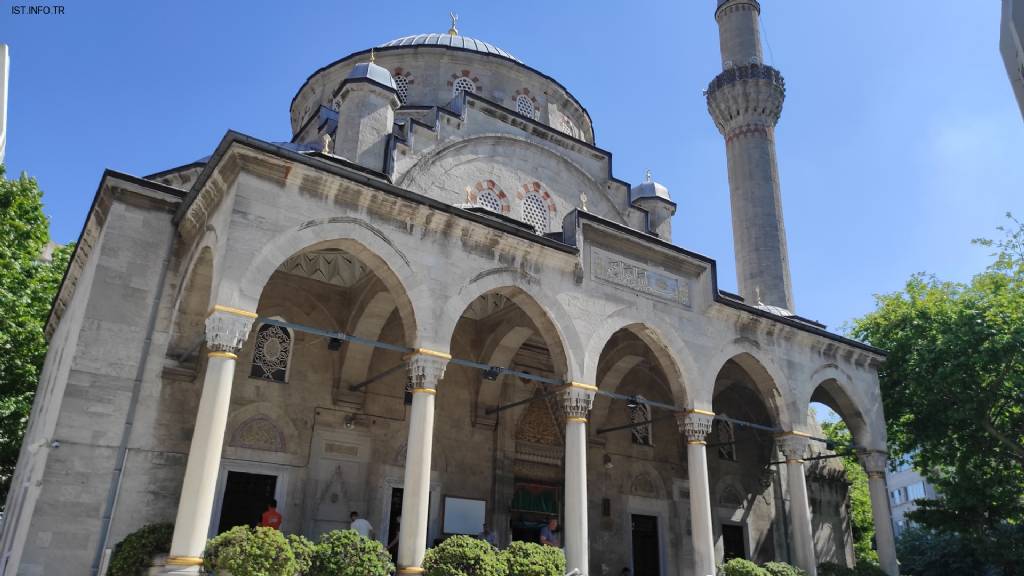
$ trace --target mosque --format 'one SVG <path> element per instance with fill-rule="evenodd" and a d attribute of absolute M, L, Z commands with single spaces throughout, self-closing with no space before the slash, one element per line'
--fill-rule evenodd
<path fill-rule="evenodd" d="M 49 349 L 7 505 L 0 545 L 0 575 L 101 575 L 113 547 L 128 534 L 151 522 L 175 522 L 173 542 L 161 573 L 198 574 L 206 538 L 234 525 L 254 522 L 270 499 L 277 500 L 285 532 L 309 536 L 348 526 L 353 509 L 374 526 L 374 536 L 391 549 L 400 574 L 421 574 L 425 549 L 446 535 L 492 529 L 498 546 L 537 538 L 540 527 L 556 518 L 569 569 L 584 575 L 703 576 L 728 558 L 789 561 L 814 574 L 818 562 L 853 563 L 848 483 L 837 459 L 813 459 L 827 450 L 808 405 L 823 402 L 845 419 L 870 480 L 879 555 L 887 573 L 897 574 L 885 481 L 886 439 L 877 370 L 884 352 L 836 334 L 794 312 L 774 140 L 785 94 L 783 76 L 762 61 L 757 0 L 718 0 L 714 16 L 720 30 L 722 69 L 705 91 L 709 112 L 726 145 L 739 295 L 718 289 L 715 260 L 672 244 L 674 203 L 667 188 L 648 177 L 633 185 L 612 175 L 611 154 L 597 145 L 587 109 L 564 85 L 498 47 L 460 34 L 454 21 L 449 32 L 407 36 L 346 56 L 312 73 L 290 102 L 291 139 L 271 143 L 230 131 L 204 160 L 140 178 L 108 169 L 103 175 L 47 327 Z"/>

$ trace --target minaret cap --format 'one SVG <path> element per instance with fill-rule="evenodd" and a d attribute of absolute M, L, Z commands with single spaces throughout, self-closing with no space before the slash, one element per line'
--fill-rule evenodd
<path fill-rule="evenodd" d="M 651 198 L 655 197 L 670 201 L 671 199 L 668 189 L 664 186 L 657 182 L 653 181 L 650 169 L 646 170 L 643 182 L 631 188 L 630 193 L 630 199 L 631 203 L 642 198 Z"/>

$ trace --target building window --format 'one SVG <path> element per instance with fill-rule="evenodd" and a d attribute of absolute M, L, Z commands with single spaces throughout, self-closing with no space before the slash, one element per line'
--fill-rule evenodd
<path fill-rule="evenodd" d="M 634 444 L 645 446 L 653 446 L 653 442 L 651 416 L 650 406 L 644 402 L 642 396 L 637 396 L 636 401 L 627 405 L 630 421 L 632 425 L 632 440 Z"/>
<path fill-rule="evenodd" d="M 516 109 L 518 113 L 532 119 L 535 117 L 535 108 L 533 103 L 529 97 L 525 95 L 520 95 L 516 97 Z"/>
<path fill-rule="evenodd" d="M 255 340 L 250 376 L 282 383 L 286 382 L 292 347 L 292 333 L 287 329 L 273 324 L 262 324 L 258 330 Z"/>
<path fill-rule="evenodd" d="M 574 138 L 578 138 L 579 134 L 578 130 L 572 121 L 568 116 L 562 115 L 560 122 L 560 130 Z"/>
<path fill-rule="evenodd" d="M 716 445 L 719 459 L 730 461 L 737 461 L 736 449 L 735 430 L 733 423 L 728 421 L 720 420 L 715 420 L 713 423 L 712 443 Z"/>
<path fill-rule="evenodd" d="M 548 230 L 548 208 L 544 201 L 538 193 L 530 193 L 525 196 L 523 200 L 522 211 L 522 221 L 527 224 L 533 227 L 537 234 L 545 234 Z"/>
<path fill-rule="evenodd" d="M 398 75 L 393 77 L 396 88 L 397 95 L 399 100 L 403 105 L 407 102 L 409 82 L 405 76 Z"/>
<path fill-rule="evenodd" d="M 925 488 L 923 482 L 918 482 L 907 487 L 907 500 L 912 501 L 925 498 Z"/>
<path fill-rule="evenodd" d="M 493 212 L 501 213 L 501 203 L 495 193 L 490 190 L 485 190 L 477 195 L 477 199 L 476 204 Z"/>
<path fill-rule="evenodd" d="M 455 80 L 453 84 L 453 96 L 458 97 L 463 92 L 475 93 L 476 87 L 472 80 L 468 78 L 462 77 Z"/>

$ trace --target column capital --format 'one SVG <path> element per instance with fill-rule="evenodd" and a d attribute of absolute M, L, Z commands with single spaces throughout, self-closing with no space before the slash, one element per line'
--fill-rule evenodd
<path fill-rule="evenodd" d="M 686 436 L 688 444 L 705 444 L 707 435 L 711 433 L 714 416 L 714 412 L 694 409 L 681 414 L 677 414 L 676 418 L 680 433 Z"/>
<path fill-rule="evenodd" d="M 567 387 L 562 393 L 563 408 L 567 421 L 586 421 L 590 412 L 597 389 L 595 386 L 574 382 L 570 382 Z"/>
<path fill-rule="evenodd" d="M 408 361 L 408 372 L 413 394 L 418 392 L 435 393 L 438 382 L 443 378 L 450 356 L 443 353 L 421 350 L 417 350 Z"/>
<path fill-rule="evenodd" d="M 870 478 L 884 478 L 886 469 L 888 462 L 888 455 L 886 451 L 880 450 L 862 450 L 857 452 L 858 459 Z"/>
<path fill-rule="evenodd" d="M 245 342 L 257 316 L 255 313 L 219 305 L 215 305 L 205 320 L 205 332 L 207 349 L 211 352 L 234 355 L 238 354 Z"/>
<path fill-rule="evenodd" d="M 781 434 L 777 438 L 777 443 L 780 450 L 788 463 L 802 462 L 810 442 L 810 438 L 806 434 L 795 432 L 789 432 Z"/>

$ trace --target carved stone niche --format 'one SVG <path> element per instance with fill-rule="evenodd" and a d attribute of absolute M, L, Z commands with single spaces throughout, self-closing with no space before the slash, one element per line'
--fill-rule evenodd
<path fill-rule="evenodd" d="M 257 415 L 247 419 L 237 426 L 230 436 L 229 446 L 272 452 L 287 452 L 287 447 L 284 433 L 270 417 L 265 415 Z"/>

